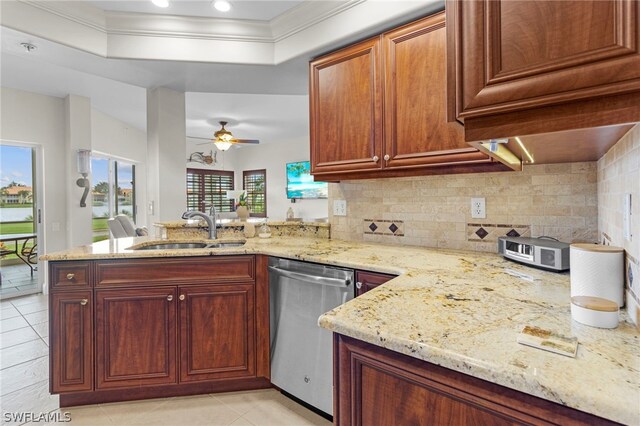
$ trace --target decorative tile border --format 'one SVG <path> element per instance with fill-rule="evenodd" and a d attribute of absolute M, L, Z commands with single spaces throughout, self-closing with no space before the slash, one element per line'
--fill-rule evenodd
<path fill-rule="evenodd" d="M 371 219 L 364 219 L 363 233 L 370 235 L 383 235 L 400 237 L 404 237 L 404 222 L 400 220 L 393 220 Z"/>
<path fill-rule="evenodd" d="M 502 236 L 519 237 L 531 237 L 530 225 L 498 224 L 467 223 L 467 241 L 478 242 L 497 242 L 498 237 Z"/>

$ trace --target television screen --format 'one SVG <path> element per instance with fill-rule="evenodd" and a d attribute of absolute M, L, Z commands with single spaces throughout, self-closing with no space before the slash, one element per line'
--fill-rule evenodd
<path fill-rule="evenodd" d="M 310 161 L 305 162 L 286 163 L 287 185 L 287 198 L 308 199 L 328 198 L 328 184 L 325 182 L 314 182 L 313 177 L 310 173 Z"/>

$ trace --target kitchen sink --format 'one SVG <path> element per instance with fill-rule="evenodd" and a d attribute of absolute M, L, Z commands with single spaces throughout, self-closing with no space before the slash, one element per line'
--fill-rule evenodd
<path fill-rule="evenodd" d="M 154 244 L 140 247 L 133 249 L 136 250 L 158 250 L 187 249 L 196 249 L 209 247 L 207 243 L 158 243 Z"/>
<path fill-rule="evenodd" d="M 234 242 L 224 242 L 214 243 L 207 245 L 207 248 L 225 248 L 240 247 L 245 245 L 245 242 L 241 241 L 238 241 Z"/>
<path fill-rule="evenodd" d="M 165 250 L 188 249 L 215 248 L 228 248 L 239 247 L 244 246 L 245 242 L 243 241 L 226 241 L 228 242 L 207 243 L 203 242 L 179 243 L 157 243 L 140 247 L 133 248 L 133 250 Z"/>

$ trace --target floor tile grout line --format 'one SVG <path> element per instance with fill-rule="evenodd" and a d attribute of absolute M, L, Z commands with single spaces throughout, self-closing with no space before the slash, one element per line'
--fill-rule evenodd
<path fill-rule="evenodd" d="M 29 387 L 35 386 L 44 382 L 48 382 L 49 381 L 48 377 L 47 379 L 45 379 L 29 385 L 23 388 L 18 389 L 4 395 L 1 397 L 5 398 L 8 396 L 12 395 L 13 393 L 18 392 L 25 389 Z"/>
<path fill-rule="evenodd" d="M 50 356 L 49 355 L 48 353 L 45 355 L 40 356 L 33 358 L 31 358 L 27 360 L 21 362 L 17 364 L 13 365 L 9 367 L 0 368 L 0 375 L 2 374 L 1 372 L 8 369 L 25 364 L 29 362 L 34 361 L 41 358 Z M 24 342 L 27 343 L 29 342 Z"/>

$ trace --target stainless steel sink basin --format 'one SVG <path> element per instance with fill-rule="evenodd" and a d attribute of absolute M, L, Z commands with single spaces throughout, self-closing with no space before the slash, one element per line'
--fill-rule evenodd
<path fill-rule="evenodd" d="M 162 250 L 185 249 L 195 249 L 204 248 L 208 247 L 207 243 L 159 243 L 136 248 L 133 250 Z"/>
<path fill-rule="evenodd" d="M 245 242 L 239 241 L 237 242 L 224 242 L 214 243 L 207 245 L 207 248 L 225 248 L 240 247 L 245 245 Z"/>

